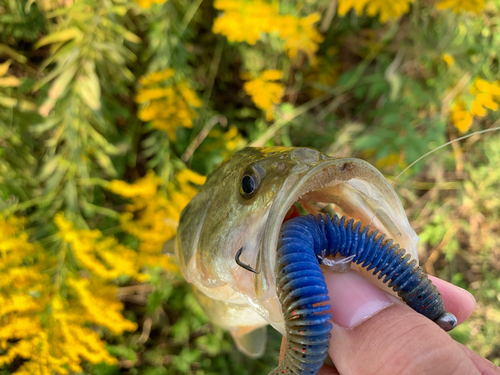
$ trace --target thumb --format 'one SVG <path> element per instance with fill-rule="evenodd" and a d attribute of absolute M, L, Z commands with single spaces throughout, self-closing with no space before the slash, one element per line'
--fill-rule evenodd
<path fill-rule="evenodd" d="M 414 375 L 418 374 L 433 375 L 461 374 L 468 375 L 480 374 L 473 362 L 457 343 L 435 323 L 415 312 L 401 301 L 374 286 L 355 271 L 342 274 L 325 274 L 332 306 L 331 311 L 334 325 L 329 353 L 341 375 L 364 375 L 387 374 Z M 453 304 L 462 306 L 462 310 L 458 315 L 464 315 L 464 307 L 471 314 L 475 301 L 471 295 L 459 288 L 455 288 L 454 300 Z"/>

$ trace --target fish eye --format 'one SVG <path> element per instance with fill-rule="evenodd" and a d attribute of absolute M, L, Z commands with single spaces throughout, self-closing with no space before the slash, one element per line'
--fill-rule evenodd
<path fill-rule="evenodd" d="M 258 188 L 259 183 L 259 179 L 257 175 L 255 173 L 251 172 L 246 172 L 243 176 L 241 180 L 240 191 L 241 196 L 246 199 L 248 199 L 252 198 L 255 194 Z"/>

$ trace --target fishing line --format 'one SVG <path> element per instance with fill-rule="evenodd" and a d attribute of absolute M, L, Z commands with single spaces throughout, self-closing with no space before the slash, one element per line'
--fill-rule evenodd
<path fill-rule="evenodd" d="M 428 156 L 437 151 L 456 142 L 472 137 L 472 136 L 495 131 L 500 130 L 500 126 L 496 126 L 491 128 L 471 133 L 458 138 L 441 145 L 426 153 L 414 161 L 395 177 L 391 184 L 394 187 L 395 182 L 408 170 L 417 163 Z M 381 200 L 378 200 L 377 206 L 369 223 L 370 226 L 373 221 L 380 206 Z M 500 124 L 500 119 L 493 124 L 494 125 Z"/>

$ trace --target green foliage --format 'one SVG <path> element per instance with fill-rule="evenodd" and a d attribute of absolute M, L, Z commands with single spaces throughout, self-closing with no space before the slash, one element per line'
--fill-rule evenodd
<path fill-rule="evenodd" d="M 457 178 L 450 173 L 448 178 L 442 175 L 437 178 L 430 173 L 421 173 L 419 178 L 434 182 L 424 196 L 430 197 L 425 202 L 425 207 L 421 212 L 421 206 L 415 204 L 410 210 L 410 215 L 419 214 L 419 218 L 413 222 L 417 227 L 422 224 L 422 229 L 419 233 L 424 254 L 421 260 L 427 271 L 435 271 L 438 276 L 448 279 L 453 283 L 469 290 L 477 300 L 477 307 L 471 318 L 451 333 L 456 340 L 468 346 L 496 364 L 500 363 L 498 356 L 500 347 L 497 338 L 500 333 L 498 326 L 498 320 L 500 316 L 499 282 L 500 270 L 500 227 L 498 223 L 500 203 L 498 193 L 498 180 L 500 173 L 497 166 L 500 161 L 500 136 L 494 135 L 476 142 L 469 140 L 466 149 L 470 149 L 474 142 L 474 152 L 469 152 L 463 155 L 467 159 L 465 163 L 465 173 L 462 177 L 464 181 L 457 184 L 452 180 Z M 426 212 L 433 212 L 432 219 L 427 221 Z"/>

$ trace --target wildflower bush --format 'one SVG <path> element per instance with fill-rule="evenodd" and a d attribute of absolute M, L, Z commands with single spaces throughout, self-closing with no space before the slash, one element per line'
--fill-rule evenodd
<path fill-rule="evenodd" d="M 498 126 L 500 95 L 500 0 L 311 0 L 307 1 L 263 0 L 18 0 L 0 0 L 0 374 L 248 374 L 267 373 L 277 360 L 280 336 L 270 332 L 269 349 L 261 360 L 249 360 L 238 353 L 229 337 L 206 319 L 170 253 L 181 212 L 210 172 L 228 156 L 246 146 L 282 145 L 315 147 L 331 155 L 360 157 L 374 163 L 391 181 L 409 164 L 433 148 L 466 134 Z M 419 251 L 423 268 L 471 291 L 479 301 L 473 317 L 453 333 L 454 337 L 500 366 L 500 261 L 499 192 L 500 134 L 484 133 L 453 144 L 412 167 L 394 185 L 404 202 L 409 218 L 421 238 Z"/>

